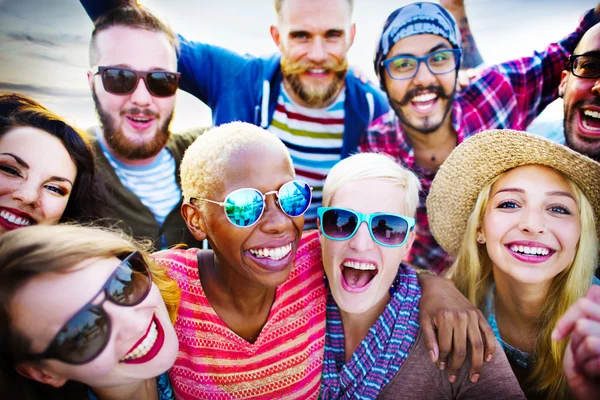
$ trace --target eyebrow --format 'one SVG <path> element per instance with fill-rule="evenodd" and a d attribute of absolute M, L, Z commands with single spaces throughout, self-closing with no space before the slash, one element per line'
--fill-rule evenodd
<path fill-rule="evenodd" d="M 6 155 L 11 157 L 14 158 L 17 163 L 28 170 L 30 167 L 22 158 L 12 153 L 0 153 L 2 155 Z M 49 179 L 53 181 L 67 182 L 71 184 L 73 187 L 73 183 L 68 179 L 63 177 L 57 176 L 53 176 Z"/>
<path fill-rule="evenodd" d="M 144 70 L 134 68 L 131 66 L 127 64 L 115 64 L 113 65 L 108 65 L 105 67 L 110 68 L 120 68 L 127 69 L 135 71 L 146 71 L 167 72 L 174 72 L 167 69 L 160 67 L 152 67 L 149 69 L 142 69 Z"/>
<path fill-rule="evenodd" d="M 10 156 L 15 159 L 16 162 L 25 168 L 29 169 L 30 168 L 28 164 L 21 158 L 14 154 L 10 153 L 0 153 L 0 154 Z"/>
<path fill-rule="evenodd" d="M 575 201 L 576 201 L 574 197 L 570 193 L 563 191 L 550 191 L 545 193 L 546 195 L 551 196 L 561 196 L 570 198 Z M 494 196 L 500 193 L 505 192 L 514 192 L 522 194 L 526 193 L 523 189 L 517 188 L 503 188 L 494 193 Z"/>
<path fill-rule="evenodd" d="M 439 43 L 428 50 L 427 54 L 424 56 L 426 56 L 436 51 L 444 49 L 452 49 L 445 43 Z M 414 58 L 414 54 L 408 53 L 399 53 L 394 55 L 389 57 L 389 58 L 401 56 L 413 56 Z"/>

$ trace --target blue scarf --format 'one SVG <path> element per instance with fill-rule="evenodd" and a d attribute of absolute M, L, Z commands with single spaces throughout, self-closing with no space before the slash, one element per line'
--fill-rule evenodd
<path fill-rule="evenodd" d="M 401 368 L 415 342 L 419 329 L 419 312 L 418 308 L 421 291 L 415 272 L 401 263 L 396 277 L 394 290 L 390 301 L 383 312 L 353 354 L 351 360 L 345 364 L 345 355 L 343 328 L 338 308 L 330 292 L 328 298 L 325 348 L 321 394 L 321 399 L 375 399 Z"/>

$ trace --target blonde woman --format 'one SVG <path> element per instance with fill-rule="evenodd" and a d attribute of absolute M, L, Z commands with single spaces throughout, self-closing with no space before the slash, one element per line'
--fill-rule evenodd
<path fill-rule="evenodd" d="M 421 291 L 416 272 L 403 262 L 415 238 L 414 228 L 420 183 L 414 173 L 397 164 L 391 157 L 380 154 L 364 153 L 344 159 L 333 167 L 324 186 L 323 206 L 318 209 L 322 258 L 329 289 L 321 399 L 427 399 L 431 400 L 489 398 L 524 398 L 505 356 L 499 349 L 491 362 L 483 365 L 481 374 L 470 374 L 470 357 L 458 370 L 447 373 L 441 371 L 430 362 L 422 327 L 419 322 Z"/>
<path fill-rule="evenodd" d="M 166 371 L 174 363 L 179 344 L 172 325 L 179 301 L 179 292 L 175 283 L 166 276 L 164 270 L 156 267 L 145 247 L 135 243 L 122 234 L 95 228 L 70 226 L 46 226 L 41 225 L 4 233 L 0 240 L 0 398 L 25 399 L 172 399 L 173 395 Z"/>
<path fill-rule="evenodd" d="M 595 215 L 600 215 L 600 164 L 563 146 L 524 132 L 505 130 L 495 130 L 478 134 L 456 148 L 439 171 L 433 183 L 427 205 L 432 232 L 444 249 L 457 257 L 449 273 L 459 290 L 484 312 L 506 354 L 527 398 L 564 398 L 567 394 L 567 384 L 562 364 L 567 342 L 553 342 L 551 335 L 558 320 L 576 300 L 584 295 L 592 284 L 594 270 L 598 264 L 598 239 Z"/>

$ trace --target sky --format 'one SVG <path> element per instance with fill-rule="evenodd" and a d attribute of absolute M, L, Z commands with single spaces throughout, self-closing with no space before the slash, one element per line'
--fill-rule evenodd
<path fill-rule="evenodd" d="M 86 76 L 88 65 L 88 45 L 93 26 L 78 0 L 0 0 L 0 91 L 15 91 L 30 96 L 77 126 L 85 128 L 98 124 Z M 466 8 L 472 31 L 486 64 L 492 64 L 528 55 L 563 37 L 574 29 L 583 13 L 598 3 L 590 0 L 465 0 Z M 141 2 L 169 23 L 174 30 L 188 39 L 218 45 L 242 53 L 257 55 L 269 54 L 278 51 L 269 33 L 269 27 L 276 22 L 272 0 L 141 0 Z M 372 62 L 373 52 L 383 23 L 391 11 L 411 1 L 371 0 L 355 0 L 353 19 L 357 27 L 355 41 L 348 55 L 350 64 L 359 68 L 372 80 L 376 81 Z M 210 109 L 194 97 L 182 91 L 178 91 L 175 117 L 172 127 L 174 131 L 195 127 L 211 125 Z M 560 119 L 562 111 L 560 103 L 556 102 L 547 109 L 541 118 L 545 120 Z"/>

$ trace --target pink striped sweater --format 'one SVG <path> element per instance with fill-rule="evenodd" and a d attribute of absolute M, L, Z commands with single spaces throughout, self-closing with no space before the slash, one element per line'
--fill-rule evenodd
<path fill-rule="evenodd" d="M 267 321 L 255 343 L 251 344 L 232 332 L 215 312 L 208 302 L 200 282 L 196 249 L 163 251 L 156 254 L 156 262 L 165 268 L 169 276 L 176 280 L 181 291 L 181 300 L 175 327 L 179 340 L 179 354 L 169 373 L 177 399 L 313 399 L 318 398 L 323 358 L 325 328 L 326 290 L 323 279 L 320 248 L 317 233 L 313 231 L 303 235 L 289 278 L 277 288 L 275 300 Z"/>

